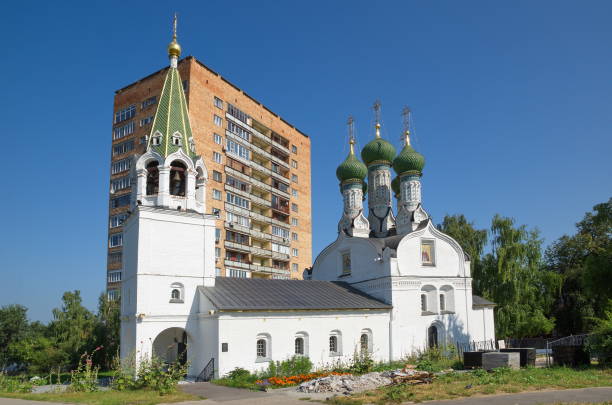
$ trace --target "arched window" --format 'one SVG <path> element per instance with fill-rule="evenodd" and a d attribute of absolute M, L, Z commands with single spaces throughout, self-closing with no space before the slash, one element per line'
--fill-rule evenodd
<path fill-rule="evenodd" d="M 176 161 L 171 162 L 170 179 L 170 195 L 180 196 L 185 197 L 186 173 L 186 166 L 182 162 Z"/>
<path fill-rule="evenodd" d="M 294 342 L 295 352 L 296 355 L 304 355 L 304 339 L 301 337 L 297 337 Z"/>
<path fill-rule="evenodd" d="M 430 315 L 434 314 L 438 312 L 438 292 L 435 286 L 431 285 L 425 285 L 421 287 L 420 294 L 421 303 L 422 315 Z"/>
<path fill-rule="evenodd" d="M 159 185 L 159 178 L 158 161 L 152 161 L 147 164 L 146 168 L 147 172 L 146 187 L 146 195 L 155 195 L 158 193 Z"/>
<path fill-rule="evenodd" d="M 266 358 L 267 356 L 267 347 L 266 340 L 264 339 L 258 339 L 256 344 L 257 356 L 259 358 Z"/>
<path fill-rule="evenodd" d="M 445 296 L 442 292 L 440 295 L 439 293 L 439 301 L 440 311 L 445 311 L 446 309 Z"/>
<path fill-rule="evenodd" d="M 452 313 L 455 311 L 454 304 L 454 288 L 450 285 L 445 285 L 440 288 L 439 302 L 440 307 L 440 311 L 446 313 Z"/>
<path fill-rule="evenodd" d="M 256 362 L 260 362 L 269 361 L 271 358 L 271 336 L 267 333 L 261 333 L 256 336 Z"/>
<path fill-rule="evenodd" d="M 335 330 L 330 333 L 329 340 L 329 350 L 330 356 L 341 356 L 342 354 L 342 339 L 341 332 L 337 330 Z"/>
<path fill-rule="evenodd" d="M 176 146 L 182 146 L 182 142 L 180 133 L 177 132 L 172 135 L 172 144 Z"/>
<path fill-rule="evenodd" d="M 362 333 L 360 337 L 360 350 L 363 354 L 364 353 L 368 351 L 369 344 L 368 343 L 368 335 L 364 333 Z"/>
<path fill-rule="evenodd" d="M 423 312 L 427 311 L 427 295 L 425 294 L 421 294 L 421 309 Z"/>
<path fill-rule="evenodd" d="M 170 303 L 183 303 L 184 301 L 184 288 L 182 284 L 180 283 L 172 283 L 170 287 Z"/>
<path fill-rule="evenodd" d="M 360 338 L 360 353 L 364 354 L 365 353 L 371 353 L 372 351 L 373 344 L 372 333 L 371 329 L 364 329 L 361 331 Z"/>

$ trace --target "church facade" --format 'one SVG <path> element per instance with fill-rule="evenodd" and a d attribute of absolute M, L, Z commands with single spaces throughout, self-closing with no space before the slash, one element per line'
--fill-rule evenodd
<path fill-rule="evenodd" d="M 405 146 L 397 155 L 394 147 L 380 136 L 380 125 L 377 120 L 374 139 L 361 150 L 361 160 L 356 156 L 352 135 L 349 154 L 336 170 L 344 203 L 336 240 L 320 253 L 311 269 L 304 270 L 304 280 L 276 280 L 215 277 L 214 251 L 215 241 L 214 217 L 207 213 L 205 200 L 208 174 L 204 160 L 198 155 L 193 142 L 187 106 L 177 67 L 180 48 L 175 38 L 169 46 L 170 64 L 145 152 L 132 164 L 132 208 L 124 226 L 124 280 L 122 285 L 121 358 L 139 361 L 154 355 L 168 362 L 189 362 L 189 375 L 203 380 L 224 375 L 236 367 L 255 371 L 267 368 L 270 361 L 284 360 L 295 355 L 308 356 L 317 367 L 349 362 L 355 354 L 367 351 L 375 361 L 397 360 L 419 350 L 452 342 L 494 340 L 493 303 L 472 295 L 469 259 L 457 242 L 436 229 L 421 203 L 421 178 L 425 159 L 411 147 L 408 125 L 405 129 Z M 397 200 L 397 215 L 392 211 L 394 196 Z M 367 194 L 368 212 L 363 210 Z M 398 174 L 393 180 L 392 169 Z"/>

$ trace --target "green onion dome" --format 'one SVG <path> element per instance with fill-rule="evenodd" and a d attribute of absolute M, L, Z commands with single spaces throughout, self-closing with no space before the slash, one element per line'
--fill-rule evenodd
<path fill-rule="evenodd" d="M 391 188 L 395 196 L 399 196 L 400 194 L 400 177 L 398 176 L 394 178 L 391 183 Z"/>
<path fill-rule="evenodd" d="M 410 145 L 409 132 L 406 132 L 406 144 L 400 153 L 393 161 L 393 167 L 396 173 L 399 175 L 406 173 L 410 173 L 422 175 L 422 171 L 425 164 L 425 160 L 424 156 L 414 150 Z"/>
<path fill-rule="evenodd" d="M 353 179 L 356 180 L 363 181 L 367 174 L 367 169 L 365 165 L 355 156 L 354 151 L 354 140 L 350 140 L 350 150 L 349 154 L 345 160 L 339 165 L 336 171 L 336 175 L 338 179 L 342 182 Z"/>
<path fill-rule="evenodd" d="M 380 124 L 376 123 L 376 138 L 367 144 L 361 151 L 361 156 L 365 164 L 368 166 L 375 163 L 387 164 L 391 165 L 391 163 L 396 154 L 395 146 L 380 137 Z"/>

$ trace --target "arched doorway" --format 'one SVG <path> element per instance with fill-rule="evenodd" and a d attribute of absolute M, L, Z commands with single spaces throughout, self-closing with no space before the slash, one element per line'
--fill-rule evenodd
<path fill-rule="evenodd" d="M 153 355 L 166 363 L 173 363 L 178 362 L 183 365 L 187 363 L 187 334 L 183 328 L 174 327 L 162 331 L 155 339 L 153 343 Z"/>
<path fill-rule="evenodd" d="M 438 346 L 438 329 L 435 325 L 431 325 L 428 329 L 428 348 L 433 348 Z"/>

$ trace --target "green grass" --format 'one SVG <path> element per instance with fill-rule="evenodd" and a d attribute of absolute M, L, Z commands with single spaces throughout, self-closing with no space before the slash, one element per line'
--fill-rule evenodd
<path fill-rule="evenodd" d="M 0 397 L 14 398 L 30 400 L 70 403 L 76 403 L 92 405 L 123 405 L 127 404 L 136 405 L 153 405 L 161 403 L 169 403 L 202 399 L 198 397 L 178 390 L 174 393 L 162 396 L 155 391 L 145 390 L 123 391 L 111 391 L 86 392 L 32 394 L 6 393 L 0 392 Z"/>
<path fill-rule="evenodd" d="M 404 384 L 385 387 L 370 391 L 353 395 L 347 398 L 333 398 L 327 404 L 348 405 L 355 405 L 368 403 L 383 404 L 392 404 L 407 401 L 422 402 L 420 401 L 449 399 L 487 394 L 510 393 L 548 389 L 558 389 L 581 388 L 600 386 L 612 386 L 612 369 L 589 368 L 580 370 L 560 367 L 556 368 L 531 368 L 519 370 L 499 369 L 491 373 L 480 370 L 464 373 L 450 373 L 437 377 L 433 383 L 413 386 Z"/>

